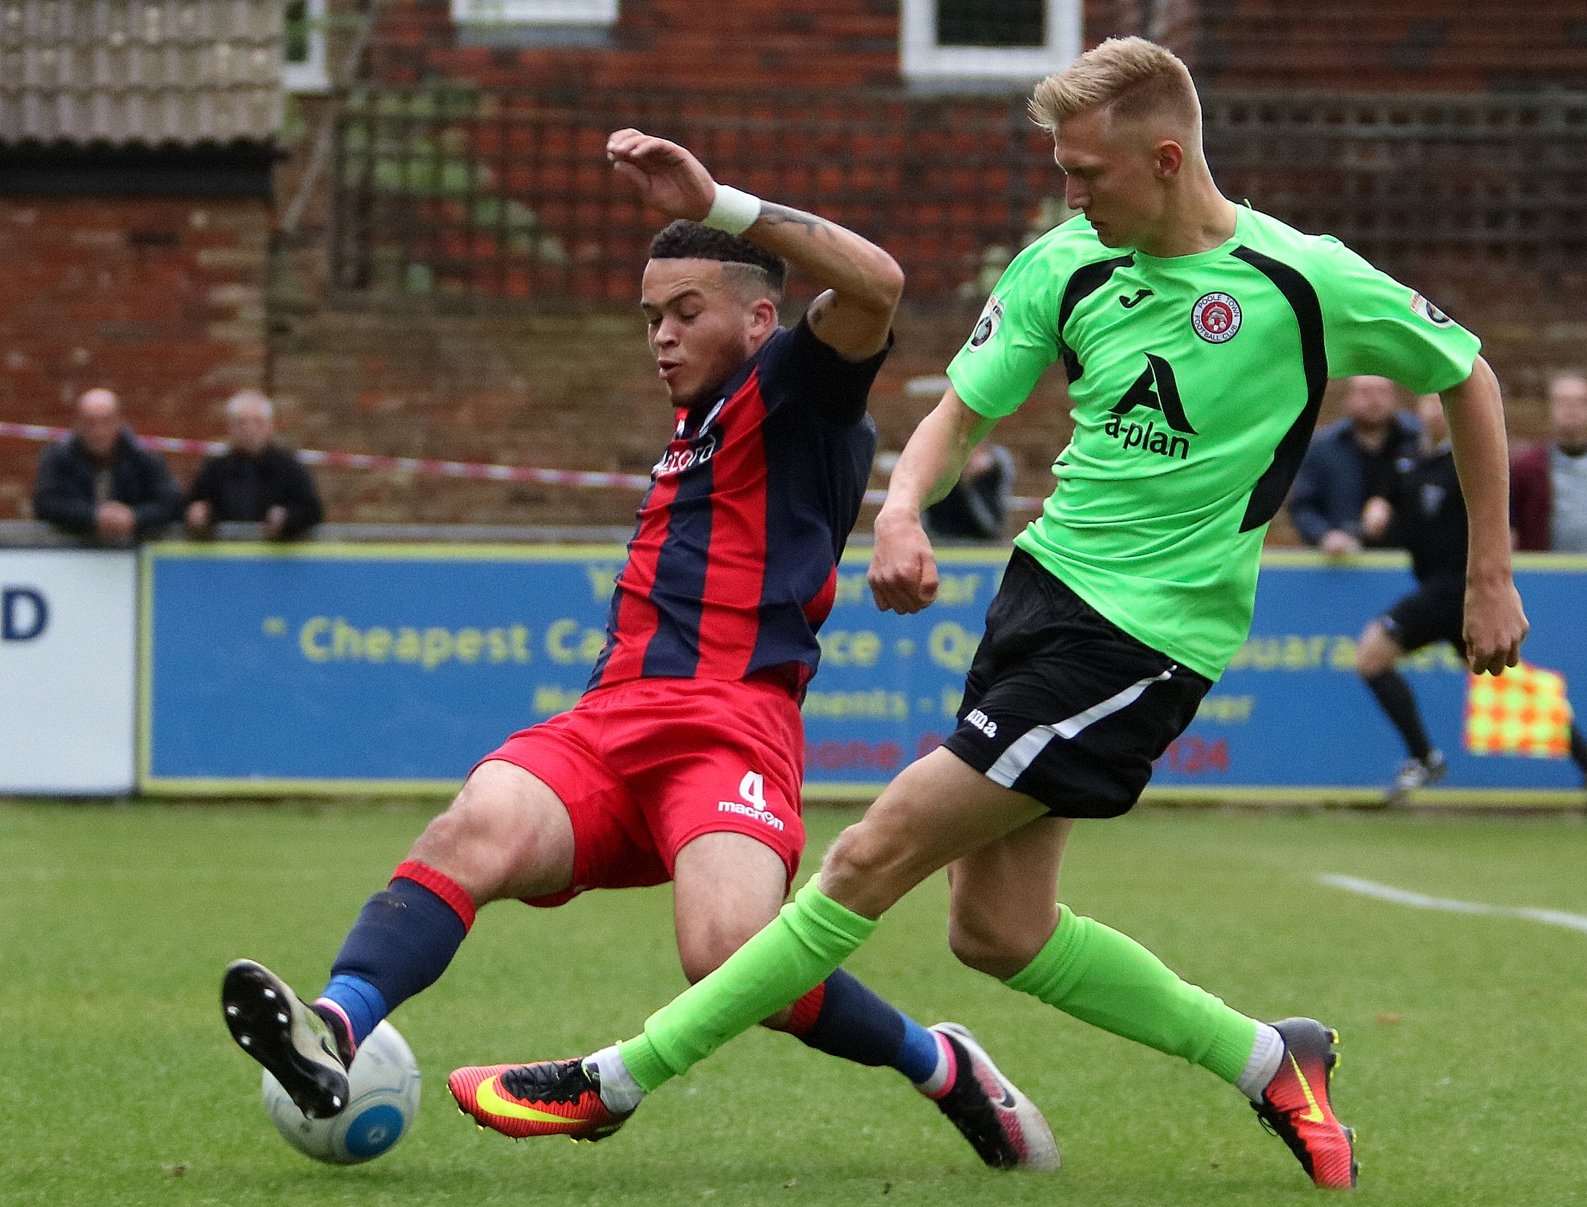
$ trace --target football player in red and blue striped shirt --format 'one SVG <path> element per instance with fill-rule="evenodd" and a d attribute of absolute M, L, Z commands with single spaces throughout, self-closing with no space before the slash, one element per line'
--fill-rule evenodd
<path fill-rule="evenodd" d="M 818 631 L 833 605 L 839 557 L 861 506 L 876 441 L 866 397 L 888 347 L 903 274 L 886 251 L 834 223 L 718 185 L 687 149 L 630 128 L 611 135 L 607 153 L 616 173 L 649 204 L 676 219 L 653 239 L 639 297 L 653 355 L 672 408 L 670 438 L 656 463 L 612 598 L 607 640 L 583 697 L 573 710 L 515 734 L 478 764 L 450 808 L 432 822 L 348 934 L 322 996 L 306 1005 L 270 970 L 246 959 L 229 966 L 221 992 L 229 1029 L 309 1115 L 334 1116 L 347 1101 L 346 1068 L 358 1044 L 386 1014 L 440 977 L 484 903 L 508 898 L 554 907 L 589 889 L 674 883 L 678 947 L 689 979 L 704 977 L 777 913 L 803 853 L 801 699 L 819 661 Z M 1059 1155 L 1045 1120 L 959 1024 L 922 1028 L 841 969 L 767 1022 L 818 1049 L 862 1064 L 895 1067 L 938 1105 L 991 1167 L 1056 1168 Z M 449 1088 L 478 1122 L 515 1137 L 558 1132 L 598 1140 L 621 1124 L 529 1105 L 506 1065 L 459 1070 Z M 825 288 L 793 327 L 778 325 L 787 262 Z"/>

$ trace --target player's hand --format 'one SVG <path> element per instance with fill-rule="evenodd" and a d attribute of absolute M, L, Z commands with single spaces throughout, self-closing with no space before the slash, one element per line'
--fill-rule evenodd
<path fill-rule="evenodd" d="M 1474 674 L 1500 675 L 1505 667 L 1514 667 L 1519 660 L 1520 647 L 1529 630 L 1519 594 L 1510 577 L 1501 579 L 1468 580 L 1465 597 L 1463 632 L 1469 666 Z"/>
<path fill-rule="evenodd" d="M 878 516 L 874 528 L 875 545 L 867 579 L 879 610 L 908 614 L 922 610 L 934 601 L 939 585 L 938 573 L 930 542 L 917 516 L 883 510 Z"/>
<path fill-rule="evenodd" d="M 98 505 L 95 515 L 96 531 L 100 538 L 108 542 L 123 543 L 129 540 L 135 532 L 136 518 L 132 510 L 124 504 L 116 501 L 108 501 Z"/>
<path fill-rule="evenodd" d="M 607 157 L 616 172 L 636 189 L 642 201 L 672 217 L 700 221 L 707 215 L 715 198 L 716 184 L 699 160 L 683 146 L 627 127 L 610 135 L 607 146 Z"/>
<path fill-rule="evenodd" d="M 1388 500 L 1380 496 L 1374 496 L 1366 500 L 1363 507 L 1360 524 L 1362 532 L 1367 539 L 1379 540 L 1385 537 L 1393 521 L 1394 510 Z"/>
<path fill-rule="evenodd" d="M 1352 534 L 1335 528 L 1325 533 L 1320 543 L 1320 549 L 1326 555 L 1337 558 L 1351 555 L 1359 551 L 1360 543 Z"/>
<path fill-rule="evenodd" d="M 202 500 L 195 500 L 188 507 L 185 514 L 185 523 L 189 530 L 195 533 L 204 533 L 209 529 L 211 520 L 211 512 L 209 502 Z"/>
<path fill-rule="evenodd" d="M 263 521 L 263 530 L 265 535 L 272 539 L 279 538 L 284 530 L 287 519 L 287 509 L 282 504 L 272 505 L 267 511 Z"/>

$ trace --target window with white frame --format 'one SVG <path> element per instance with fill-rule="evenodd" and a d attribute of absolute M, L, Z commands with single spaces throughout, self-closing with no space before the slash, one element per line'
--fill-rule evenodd
<path fill-rule="evenodd" d="M 282 82 L 288 91 L 325 91 L 330 84 L 326 63 L 326 0 L 288 0 L 285 6 L 285 23 L 283 47 Z"/>
<path fill-rule="evenodd" d="M 1059 70 L 1080 54 L 1083 0 L 902 0 L 900 35 L 902 72 L 907 78 L 972 79 L 1035 79 Z"/>
<path fill-rule="evenodd" d="M 452 18 L 459 23 L 514 25 L 610 25 L 616 21 L 618 14 L 618 0 L 451 0 Z"/>

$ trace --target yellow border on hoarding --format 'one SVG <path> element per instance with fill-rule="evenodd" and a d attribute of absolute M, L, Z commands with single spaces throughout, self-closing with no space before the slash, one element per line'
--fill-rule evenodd
<path fill-rule="evenodd" d="M 154 562 L 273 557 L 283 560 L 542 561 L 625 558 L 626 546 L 614 543 L 551 545 L 494 543 L 346 542 L 267 544 L 256 542 L 157 542 L 140 547 L 138 562 L 138 640 L 135 754 L 135 790 L 141 793 L 200 797 L 226 794 L 357 796 L 436 796 L 455 791 L 461 780 L 427 780 L 160 777 L 151 774 L 153 735 L 152 721 Z M 1142 798 L 1147 803 L 1212 802 L 1238 804 L 1318 805 L 1328 803 L 1368 805 L 1382 802 L 1383 792 L 1374 788 L 1173 786 L 1149 787 Z M 1486 807 L 1581 806 L 1584 796 L 1579 790 L 1434 788 L 1417 792 L 1416 803 Z M 1408 558 L 1398 551 L 1369 551 L 1338 564 L 1310 549 L 1264 551 L 1263 567 L 1316 567 L 1334 565 L 1343 570 L 1393 568 L 1408 565 Z M 935 551 L 938 564 L 1001 568 L 1009 556 L 1008 546 L 950 546 Z M 806 784 L 805 798 L 816 801 L 869 802 L 886 787 L 886 781 L 842 784 Z M 1587 572 L 1587 554 L 1517 554 L 1517 571 Z M 868 563 L 869 546 L 849 546 L 841 560 L 846 567 Z"/>
<path fill-rule="evenodd" d="M 375 797 L 384 796 L 422 797 L 441 797 L 455 794 L 463 779 L 431 780 L 343 780 L 335 779 L 155 777 L 144 778 L 139 790 L 151 795 L 212 797 L 228 794 L 234 796 L 290 796 L 294 795 Z"/>
<path fill-rule="evenodd" d="M 1266 788 L 1247 786 L 1224 788 L 1173 785 L 1147 788 L 1140 801 L 1145 804 L 1179 805 L 1202 802 L 1212 805 L 1239 805 L 1320 806 L 1334 805 L 1382 807 L 1386 793 L 1382 788 L 1295 787 Z M 1418 790 L 1404 811 L 1414 812 L 1418 805 L 1457 806 L 1488 808 L 1499 806 L 1581 808 L 1587 800 L 1581 789 L 1465 789 L 1456 787 Z M 888 785 L 882 783 L 825 785 L 806 783 L 803 795 L 806 801 L 838 803 L 870 802 Z"/>
<path fill-rule="evenodd" d="M 620 558 L 626 555 L 625 545 L 610 543 L 551 545 L 468 543 L 350 542 L 300 543 L 223 542 L 199 543 L 159 542 L 143 547 L 150 559 L 189 560 L 258 558 L 288 560 L 464 560 L 545 561 L 590 558 Z"/>
<path fill-rule="evenodd" d="M 213 559 L 274 558 L 285 560 L 481 560 L 539 562 L 588 559 L 620 559 L 627 554 L 624 545 L 609 543 L 558 545 L 383 543 L 266 544 L 257 542 L 221 542 L 205 543 L 157 542 L 140 547 L 138 562 L 138 652 L 135 751 L 135 788 L 139 793 L 198 796 L 255 792 L 264 795 L 288 795 L 295 792 L 319 795 L 367 796 L 383 794 L 425 796 L 454 792 L 461 780 L 348 780 L 332 779 L 168 777 L 152 775 L 154 653 L 153 649 L 154 577 L 156 561 L 197 561 Z"/>
<path fill-rule="evenodd" d="M 140 549 L 137 561 L 137 583 L 138 599 L 137 610 L 138 642 L 135 724 L 135 760 L 134 789 L 140 793 L 146 790 L 151 760 L 152 743 L 153 609 L 153 583 L 152 548 L 146 545 Z"/>
<path fill-rule="evenodd" d="M 1298 787 L 1292 786 L 1267 788 L 1244 786 L 1219 789 L 1212 786 L 1165 785 L 1147 788 L 1141 799 L 1146 803 L 1181 803 L 1197 801 L 1234 804 L 1324 805 L 1329 804 L 1380 806 L 1384 805 L 1386 788 Z M 1522 807 L 1547 806 L 1580 807 L 1587 802 L 1587 795 L 1580 790 L 1564 789 L 1507 789 L 1450 787 L 1421 789 L 1414 793 L 1409 803 L 1412 810 L 1418 805 L 1491 807 L 1510 805 Z"/>

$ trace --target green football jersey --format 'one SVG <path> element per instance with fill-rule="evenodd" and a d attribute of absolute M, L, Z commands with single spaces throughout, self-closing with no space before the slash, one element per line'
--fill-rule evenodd
<path fill-rule="evenodd" d="M 1312 434 L 1327 379 L 1360 374 L 1381 374 L 1419 394 L 1443 391 L 1470 376 L 1480 343 L 1420 295 L 1392 280 L 1330 236 L 1308 236 L 1248 207 L 1240 207 L 1233 237 L 1215 249 L 1170 259 L 1103 245 L 1081 215 L 1050 231 L 1014 258 L 947 374 L 960 398 L 976 413 L 997 418 L 1017 411 L 1049 365 L 1062 360 L 1069 382 L 1075 434 L 1053 465 L 1057 488 L 1015 542 L 1119 628 L 1208 678 L 1217 679 L 1249 632 L 1264 532 L 1286 496 Z"/>

